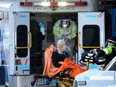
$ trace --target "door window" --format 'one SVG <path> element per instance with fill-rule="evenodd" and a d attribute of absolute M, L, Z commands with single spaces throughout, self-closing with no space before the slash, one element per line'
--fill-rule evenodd
<path fill-rule="evenodd" d="M 28 40 L 27 35 L 28 37 L 27 30 L 27 26 L 25 25 L 19 25 L 17 28 L 17 47 L 27 47 L 27 42 Z M 17 49 L 17 56 L 20 57 L 26 57 L 27 55 L 27 48 L 23 48 L 21 49 Z"/>
<path fill-rule="evenodd" d="M 84 25 L 83 28 L 83 40 L 82 38 L 83 42 L 83 46 L 100 46 L 100 27 L 97 25 Z M 90 50 L 90 49 L 89 48 L 89 50 Z"/>

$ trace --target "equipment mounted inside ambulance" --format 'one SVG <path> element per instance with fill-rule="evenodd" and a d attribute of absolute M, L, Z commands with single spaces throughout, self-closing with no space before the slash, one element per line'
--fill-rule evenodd
<path fill-rule="evenodd" d="M 14 1 L 12 2 L 7 10 L 9 17 L 9 35 L 10 59 L 10 69 L 11 87 L 14 87 L 13 83 L 15 82 L 16 83 L 15 87 L 21 87 L 30 86 L 30 84 L 28 80 L 24 80 L 25 78 L 29 79 L 30 75 L 35 73 L 38 68 L 40 74 L 41 72 L 42 74 L 42 68 L 44 67 L 43 58 L 43 53 L 44 51 L 49 45 L 54 43 L 54 36 L 52 32 L 53 30 L 53 26 L 56 21 L 60 19 L 70 19 L 74 21 L 77 25 L 78 29 L 77 36 L 78 40 L 77 42 L 78 52 L 76 56 L 76 60 L 77 64 L 81 55 L 82 49 L 86 50 L 93 48 L 99 48 L 104 47 L 105 38 L 104 29 L 104 12 L 97 12 L 97 7 L 99 0 L 67 0 L 63 1 L 55 0 L 51 1 L 47 0 L 48 1 L 38 0 L 20 0 L 18 1 Z M 45 25 L 44 27 L 45 31 L 44 33 L 45 35 L 42 34 L 39 24 L 41 22 Z"/>

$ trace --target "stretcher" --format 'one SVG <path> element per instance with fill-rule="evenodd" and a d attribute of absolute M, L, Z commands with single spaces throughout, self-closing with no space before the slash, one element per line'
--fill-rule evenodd
<path fill-rule="evenodd" d="M 34 85 L 39 78 L 46 78 L 55 79 L 57 84 L 56 83 L 56 87 L 60 86 L 61 87 L 72 87 L 73 82 L 74 78 L 70 76 L 66 76 L 62 74 L 64 74 L 64 71 L 59 71 L 62 69 L 56 68 L 55 68 L 51 62 L 52 62 L 50 54 L 51 56 L 52 54 L 52 53 L 55 49 L 56 48 L 52 45 L 50 46 L 46 49 L 46 50 L 44 54 L 46 54 L 44 56 L 45 60 L 45 64 L 44 68 L 43 75 L 36 74 L 33 80 L 32 82 L 31 80 L 31 85 L 34 86 Z M 83 69 L 81 67 L 73 63 L 71 62 L 73 61 L 69 61 L 72 59 L 67 58 L 69 59 L 66 59 L 64 60 L 64 64 L 65 64 L 65 60 L 66 60 L 67 63 L 69 63 L 73 64 L 70 68 L 74 67 L 75 66 L 79 68 L 76 70 L 74 69 L 70 71 L 73 72 L 78 71 L 79 73 L 77 74 L 84 72 L 85 70 L 88 70 L 89 66 L 89 62 L 86 63 L 86 69 L 85 68 L 83 72 Z M 68 67 L 69 64 L 66 64 Z M 65 66 L 62 67 L 65 68 Z M 59 73 L 58 75 L 56 74 Z"/>
<path fill-rule="evenodd" d="M 36 83 L 36 86 L 40 86 L 38 84 L 38 82 L 39 84 L 38 79 L 43 78 L 45 78 L 49 80 L 49 79 L 52 79 L 50 80 L 54 79 L 56 82 L 55 87 L 60 87 L 58 86 L 63 87 L 72 87 L 73 82 L 74 78 L 66 77 L 62 77 L 62 74 L 61 76 L 59 75 L 60 76 L 55 76 L 51 78 L 43 76 L 43 75 L 36 74 L 33 78 L 33 81 L 31 81 L 31 86 L 34 86 Z M 49 85 L 51 83 L 49 82 L 50 81 L 46 82 L 46 85 Z M 45 85 L 44 83 L 43 85 Z M 42 85 L 42 84 L 41 83 L 41 85 Z"/>
<path fill-rule="evenodd" d="M 75 79 L 66 75 L 66 77 L 63 72 L 60 72 L 59 75 L 57 75 L 51 78 L 38 74 L 35 74 L 33 78 L 33 81 L 31 81 L 31 85 L 34 86 L 36 82 L 36 84 L 37 84 L 37 80 L 41 78 L 45 78 L 49 79 L 53 80 L 52 79 L 56 80 L 56 85 L 54 86 L 59 87 L 59 86 L 62 87 L 73 87 L 73 80 Z M 87 62 L 86 64 L 86 68 L 89 68 L 89 64 L 91 63 Z M 48 85 L 50 83 L 48 82 L 45 84 Z M 45 85 L 44 83 L 43 85 Z M 39 85 L 35 85 L 37 86 Z"/>

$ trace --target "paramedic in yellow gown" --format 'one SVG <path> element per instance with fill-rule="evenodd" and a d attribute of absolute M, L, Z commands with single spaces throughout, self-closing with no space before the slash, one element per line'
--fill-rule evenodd
<path fill-rule="evenodd" d="M 56 44 L 59 39 L 65 40 L 66 42 L 65 50 L 69 55 L 69 57 L 73 59 L 73 51 L 75 43 L 75 39 L 77 31 L 77 26 L 75 22 L 70 19 L 63 19 L 59 20 L 54 24 L 53 31 L 54 36 L 55 40 L 55 46 L 57 46 L 57 44 Z"/>

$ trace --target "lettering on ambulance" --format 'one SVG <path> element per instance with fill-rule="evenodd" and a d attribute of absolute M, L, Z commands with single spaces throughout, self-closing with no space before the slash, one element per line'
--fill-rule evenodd
<path fill-rule="evenodd" d="M 83 76 L 82 79 L 85 80 L 90 80 L 90 76 Z"/>
<path fill-rule="evenodd" d="M 96 15 L 93 15 L 89 14 L 85 16 L 88 18 L 96 18 Z"/>
<path fill-rule="evenodd" d="M 83 75 L 82 80 L 114 80 L 114 76 L 84 76 Z"/>
<path fill-rule="evenodd" d="M 103 14 L 95 15 L 94 15 L 89 14 L 85 16 L 88 18 L 102 18 L 103 16 Z"/>
<path fill-rule="evenodd" d="M 19 14 L 18 17 L 21 18 L 27 18 L 27 16 L 25 15 Z"/>

